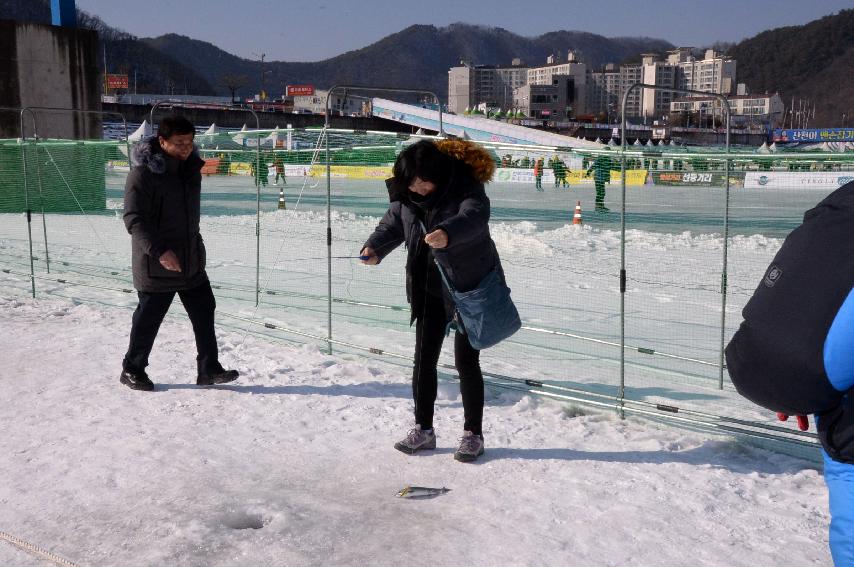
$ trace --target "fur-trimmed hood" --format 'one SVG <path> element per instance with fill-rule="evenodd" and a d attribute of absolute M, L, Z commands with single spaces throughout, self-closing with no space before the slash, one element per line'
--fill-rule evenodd
<path fill-rule="evenodd" d="M 159 143 L 157 135 L 145 139 L 134 145 L 131 151 L 131 163 L 133 167 L 145 166 L 151 172 L 157 174 L 162 174 L 166 172 L 167 166 L 167 156 L 163 151 Z M 198 153 L 198 149 L 194 146 L 193 152 L 187 160 L 188 164 L 194 163 L 198 164 L 199 170 L 204 163 Z"/>
<path fill-rule="evenodd" d="M 481 183 L 487 183 L 491 180 L 495 170 L 495 163 L 489 153 L 476 143 L 465 140 L 439 140 L 434 143 L 440 151 L 468 165 L 471 169 L 474 178 Z"/>

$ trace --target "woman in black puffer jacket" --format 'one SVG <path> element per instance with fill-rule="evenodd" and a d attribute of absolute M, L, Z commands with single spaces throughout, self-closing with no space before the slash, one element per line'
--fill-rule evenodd
<path fill-rule="evenodd" d="M 435 263 L 440 265 L 452 285 L 459 291 L 471 291 L 494 269 L 501 271 L 500 261 L 488 228 L 490 205 L 483 184 L 491 179 L 495 166 L 489 154 L 472 142 L 447 140 L 438 142 L 422 141 L 410 146 L 399 155 L 393 169 L 393 177 L 386 181 L 390 198 L 389 209 L 361 251 L 363 263 L 374 266 L 402 242 L 407 248 L 406 279 L 407 298 L 411 307 L 411 322 L 416 322 L 416 341 L 412 382 L 416 426 L 394 447 L 409 454 L 437 446 L 432 422 L 437 389 L 437 364 L 447 326 L 453 318 L 454 308 Z M 455 458 L 463 462 L 475 461 L 483 452 L 482 418 L 484 398 L 484 384 L 479 362 L 479 351 L 473 348 L 463 333 L 457 332 L 455 338 L 455 361 L 459 376 L 465 416 L 464 434 Z"/>

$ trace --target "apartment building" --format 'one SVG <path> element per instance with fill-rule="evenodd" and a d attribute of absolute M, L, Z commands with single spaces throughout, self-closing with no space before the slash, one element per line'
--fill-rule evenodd
<path fill-rule="evenodd" d="M 774 127 L 780 127 L 784 116 L 784 104 L 778 93 L 772 94 L 743 94 L 727 96 L 731 112 L 731 125 L 736 126 L 742 126 L 750 124 L 761 125 L 770 124 Z M 679 98 L 671 102 L 670 111 L 674 118 L 682 117 L 686 125 L 699 126 L 707 126 L 711 124 L 723 124 L 725 117 L 720 101 L 712 97 L 692 96 Z"/>
<path fill-rule="evenodd" d="M 722 56 L 713 50 L 706 50 L 702 59 L 695 58 L 693 48 L 681 47 L 669 52 L 662 62 L 656 54 L 644 54 L 640 64 L 625 65 L 619 66 L 620 82 L 616 93 L 618 114 L 623 96 L 633 84 L 640 83 L 680 89 L 726 94 L 734 93 L 736 85 L 736 61 Z M 627 107 L 627 117 L 659 118 L 669 112 L 671 102 L 681 96 L 677 93 L 636 88 L 629 96 Z M 591 102 L 589 106 L 590 113 L 597 116 L 610 115 L 615 96 L 616 71 L 612 65 L 607 65 L 603 70 L 591 72 L 589 95 Z"/>
<path fill-rule="evenodd" d="M 514 59 L 510 66 L 482 65 L 474 65 L 462 61 L 460 66 L 451 68 L 448 73 L 449 77 L 448 104 L 449 110 L 460 115 L 467 109 L 472 109 L 484 103 L 487 107 L 500 108 L 507 111 L 513 104 L 513 94 L 515 89 L 526 84 L 528 68 L 518 59 Z"/>

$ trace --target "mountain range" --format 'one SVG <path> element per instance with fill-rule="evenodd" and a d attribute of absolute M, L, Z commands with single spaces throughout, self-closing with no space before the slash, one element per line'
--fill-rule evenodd
<path fill-rule="evenodd" d="M 263 83 L 265 90 L 275 97 L 289 84 L 312 84 L 324 89 L 336 84 L 421 88 L 435 92 L 444 100 L 447 96 L 447 70 L 465 60 L 477 64 L 509 64 L 515 57 L 530 65 L 541 65 L 552 54 L 564 57 L 571 49 L 592 68 L 639 59 L 641 53 L 663 53 L 675 47 L 665 40 L 643 37 L 608 37 L 580 31 L 554 31 L 530 39 L 500 28 L 458 23 L 443 27 L 413 25 L 363 48 L 315 62 L 257 61 L 249 60 L 231 54 L 210 43 L 170 33 L 156 38 L 138 38 L 113 28 L 94 16 L 78 10 L 78 25 L 98 30 L 105 44 L 109 72 L 129 73 L 132 91 L 156 93 L 245 96 L 259 91 Z M 726 52 L 737 60 L 737 79 L 755 92 L 779 92 L 788 106 L 792 98 L 809 100 L 816 110 L 811 126 L 841 125 L 842 116 L 854 109 L 854 22 L 854 10 L 844 10 L 804 25 L 773 29 L 727 47 Z M 0 18 L 50 23 L 50 8 L 48 0 L 0 0 Z"/>

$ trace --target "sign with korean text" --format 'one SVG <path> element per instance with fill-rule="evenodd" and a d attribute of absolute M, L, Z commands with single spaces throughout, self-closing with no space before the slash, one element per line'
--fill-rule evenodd
<path fill-rule="evenodd" d="M 297 96 L 314 96 L 315 92 L 315 89 L 313 85 L 287 85 L 286 90 L 286 96 L 290 97 Z"/>
<path fill-rule="evenodd" d="M 106 74 L 107 89 L 128 89 L 129 85 L 128 74 Z"/>
<path fill-rule="evenodd" d="M 823 129 L 775 129 L 773 133 L 773 142 L 807 142 L 811 143 L 832 142 L 841 142 L 854 141 L 854 128 L 827 128 Z"/>

